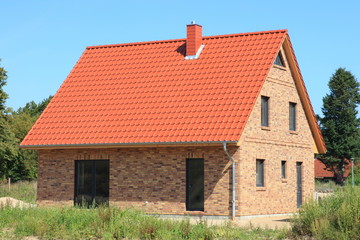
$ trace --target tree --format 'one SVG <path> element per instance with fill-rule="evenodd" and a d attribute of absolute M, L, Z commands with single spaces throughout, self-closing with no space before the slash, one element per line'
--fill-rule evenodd
<path fill-rule="evenodd" d="M 38 104 L 34 102 L 27 103 L 26 106 L 15 111 L 6 108 L 5 103 L 8 96 L 3 89 L 7 82 L 7 73 L 4 68 L 0 67 L 0 181 L 9 177 L 14 181 L 23 180 L 29 180 L 36 179 L 37 175 L 37 152 L 33 150 L 24 150 L 19 148 L 18 146 L 37 119 L 50 101 L 52 97 L 52 95 Z"/>
<path fill-rule="evenodd" d="M 16 111 L 12 111 L 8 118 L 10 123 L 11 129 L 16 139 L 17 145 L 22 141 L 31 128 L 52 98 L 52 96 L 50 96 L 38 104 L 33 101 L 26 104 L 25 107 L 20 108 Z M 14 169 L 12 172 L 12 177 L 15 181 L 18 180 L 32 180 L 37 178 L 37 161 L 38 155 L 36 150 L 30 150 L 18 149 L 18 154 L 15 160 Z"/>
<path fill-rule="evenodd" d="M 323 105 L 322 109 L 323 117 L 320 118 L 321 128 L 327 148 L 327 153 L 321 156 L 320 158 L 327 168 L 334 172 L 336 182 L 343 185 L 344 179 L 344 169 L 351 158 L 359 157 L 360 151 L 360 132 L 359 128 L 360 124 L 360 120 L 357 116 L 357 108 L 360 102 L 359 83 L 351 73 L 343 68 L 339 68 L 332 76 L 328 84 L 330 91 L 323 99 Z"/>
<path fill-rule="evenodd" d="M 5 113 L 5 103 L 8 96 L 3 89 L 7 82 L 7 73 L 4 68 L 0 67 L 0 180 L 8 177 L 10 172 L 13 167 L 13 161 L 17 156 L 16 140 L 14 135 L 11 130 L 10 126 Z"/>
<path fill-rule="evenodd" d="M 3 89 L 7 82 L 7 73 L 4 68 L 0 67 L 0 116 L 1 118 L 4 114 L 5 106 L 5 102 L 8 97 L 8 96 L 4 90 Z M 1 63 L 1 58 L 0 61 Z"/>

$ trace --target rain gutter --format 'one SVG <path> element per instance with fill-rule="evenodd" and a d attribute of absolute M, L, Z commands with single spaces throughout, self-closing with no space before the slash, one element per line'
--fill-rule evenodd
<path fill-rule="evenodd" d="M 235 180 L 236 175 L 235 172 L 235 162 L 233 158 L 230 154 L 227 149 L 227 142 L 223 142 L 223 147 L 225 152 L 231 161 L 232 163 L 232 220 L 235 221 L 236 217 L 236 212 L 235 203 L 236 197 Z"/>

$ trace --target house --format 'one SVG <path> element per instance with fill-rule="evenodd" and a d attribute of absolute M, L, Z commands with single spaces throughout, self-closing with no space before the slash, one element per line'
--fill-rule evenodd
<path fill-rule="evenodd" d="M 294 212 L 307 199 L 314 195 L 314 153 L 324 153 L 326 149 L 294 53 L 287 30 L 281 30 L 202 37 L 202 25 L 189 24 L 186 39 L 181 39 L 121 44 L 87 47 L 69 75 L 36 123 L 21 144 L 21 148 L 38 150 L 39 158 L 37 202 L 41 205 L 71 205 L 84 202 L 108 202 L 112 206 L 140 208 L 150 213 L 180 215 L 230 216 L 234 219 L 238 216 L 285 213 Z"/>
<path fill-rule="evenodd" d="M 314 170 L 315 178 L 321 180 L 335 180 L 335 177 L 334 172 L 333 172 L 325 166 L 325 165 L 321 160 L 317 159 L 315 159 L 314 164 Z M 351 167 L 352 165 L 351 161 L 348 161 L 348 165 L 345 166 L 344 172 L 344 176 L 345 178 L 348 177 L 351 171 Z"/>

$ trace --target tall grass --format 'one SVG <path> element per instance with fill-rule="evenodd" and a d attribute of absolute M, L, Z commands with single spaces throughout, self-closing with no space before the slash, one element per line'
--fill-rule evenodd
<path fill-rule="evenodd" d="M 274 230 L 255 228 L 245 229 L 234 226 L 229 222 L 221 226 L 209 226 L 206 221 L 200 221 L 196 224 L 191 224 L 189 219 L 183 220 L 176 220 L 162 219 L 147 215 L 137 210 L 130 209 L 122 210 L 118 208 L 106 207 L 101 207 L 92 209 L 76 207 L 55 207 L 49 208 L 41 207 L 22 209 L 8 207 L 0 208 L 0 239 L 22 239 L 28 236 L 35 236 L 41 239 L 245 239 L 283 239 L 287 234 L 287 230 Z M 11 190 L 9 193 L 7 184 L 0 185 L 0 197 L 12 197 L 30 203 L 35 203 L 36 199 L 36 182 L 19 182 L 11 185 Z"/>
<path fill-rule="evenodd" d="M 36 236 L 42 239 L 246 239 L 281 239 L 285 237 L 285 232 L 277 230 L 247 229 L 235 227 L 230 224 L 225 224 L 222 226 L 208 226 L 206 221 L 201 221 L 196 224 L 191 224 L 189 220 L 176 220 L 160 219 L 153 216 L 148 216 L 137 210 L 122 210 L 118 208 L 107 207 L 102 207 L 94 209 L 76 208 L 71 207 L 63 208 L 45 208 L 41 207 L 24 209 L 6 207 L 0 210 L 0 239 L 23 238 L 27 236 Z"/>
<path fill-rule="evenodd" d="M 11 187 L 9 192 L 8 185 L 9 184 L 0 184 L 0 197 L 10 197 L 30 203 L 35 203 L 36 201 L 36 190 L 37 182 L 35 181 L 30 182 L 26 181 L 21 181 L 23 182 L 18 182 L 11 184 Z"/>
<path fill-rule="evenodd" d="M 316 179 L 315 182 L 315 190 L 319 192 L 334 192 L 339 190 L 343 187 L 337 184 L 332 180 L 320 180 Z"/>
<path fill-rule="evenodd" d="M 293 227 L 292 230 L 295 235 L 309 235 L 313 236 L 317 239 L 332 239 L 336 240 L 341 239 L 360 239 L 360 187 L 351 188 L 351 186 L 347 186 L 340 189 L 333 195 L 318 202 L 312 201 L 304 205 L 300 211 L 298 217 L 294 219 Z"/>

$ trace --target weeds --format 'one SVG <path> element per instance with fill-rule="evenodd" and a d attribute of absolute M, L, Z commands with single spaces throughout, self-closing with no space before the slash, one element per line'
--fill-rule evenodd
<path fill-rule="evenodd" d="M 347 186 L 337 191 L 334 195 L 333 195 L 318 202 L 313 201 L 303 205 L 302 209 L 299 212 L 298 217 L 294 219 L 293 227 L 292 230 L 295 235 L 310 235 L 316 237 L 316 239 L 350 239 L 360 239 L 360 187 L 353 188 L 349 186 Z"/>
<path fill-rule="evenodd" d="M 189 219 L 179 220 L 175 220 L 163 219 L 152 216 L 146 215 L 140 211 L 132 209 L 122 209 L 105 206 L 96 207 L 79 204 L 77 207 L 55 207 L 47 208 L 43 207 L 29 208 L 12 208 L 8 206 L 0 209 L 0 239 L 21 239 L 31 236 L 35 236 L 41 239 L 209 239 L 242 239 L 246 240 L 255 239 L 283 239 L 287 235 L 287 231 L 253 228 L 247 229 L 236 227 L 229 223 L 219 226 L 209 226 L 206 221 L 201 220 L 195 224 L 191 224 Z M 11 197 L 35 204 L 36 188 L 36 182 L 19 182 L 11 185 L 11 193 L 8 192 L 7 185 L 0 185 L 0 197 Z"/>
<path fill-rule="evenodd" d="M 36 201 L 36 192 L 37 182 L 20 181 L 12 184 L 11 185 L 10 193 L 7 184 L 0 184 L 0 197 L 10 197 L 30 203 L 35 203 Z"/>
<path fill-rule="evenodd" d="M 5 236 L 5 232 L 11 234 L 16 238 L 23 238 L 29 236 L 36 236 L 42 239 L 209 239 L 280 239 L 285 237 L 281 231 L 275 230 L 247 229 L 236 227 L 230 224 L 219 226 L 208 226 L 206 221 L 200 221 L 196 224 L 191 224 L 189 219 L 183 220 L 168 220 L 146 215 L 139 211 L 129 209 L 123 210 L 116 208 L 102 207 L 94 209 L 69 207 L 57 208 L 45 208 L 41 207 L 24 209 L 5 207 L 0 210 L 0 238 L 6 239 L 11 238 L 10 235 Z"/>
<path fill-rule="evenodd" d="M 339 190 L 343 187 L 337 184 L 332 180 L 320 180 L 316 179 L 315 182 L 315 190 L 319 192 L 334 192 Z"/>

